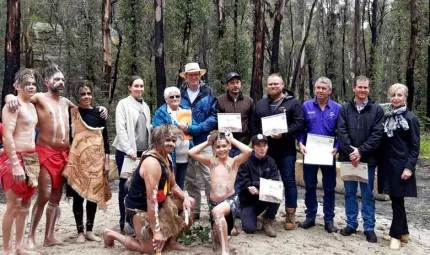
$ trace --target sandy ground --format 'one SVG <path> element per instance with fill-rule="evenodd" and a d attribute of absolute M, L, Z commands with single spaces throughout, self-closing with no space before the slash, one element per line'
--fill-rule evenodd
<path fill-rule="evenodd" d="M 377 244 L 371 244 L 366 241 L 360 226 L 357 233 L 349 237 L 344 237 L 339 234 L 329 234 L 323 230 L 322 209 L 322 195 L 319 191 L 318 200 L 320 204 L 317 217 L 317 226 L 308 230 L 304 230 L 299 228 L 293 231 L 283 231 L 283 220 L 280 215 L 284 212 L 283 205 L 279 210 L 275 226 L 278 236 L 270 239 L 261 232 L 249 235 L 242 232 L 239 236 L 233 237 L 230 241 L 230 245 L 236 254 L 301 254 L 430 254 L 430 208 L 429 204 L 430 186 L 430 169 L 428 165 L 422 164 L 419 173 L 418 183 L 420 199 L 407 199 L 407 208 L 410 225 L 411 241 L 399 251 L 391 251 L 387 248 L 388 242 L 383 240 L 382 236 L 388 232 L 391 220 L 391 209 L 390 202 L 377 202 L 376 206 L 377 220 L 376 232 L 379 239 Z M 45 222 L 44 215 L 37 231 L 37 249 L 40 254 L 79 254 L 83 255 L 104 254 L 136 254 L 130 252 L 120 244 L 115 248 L 104 248 L 103 243 L 89 242 L 82 244 L 75 244 L 77 234 L 72 211 L 72 202 L 62 200 L 61 205 L 62 215 L 56 231 L 58 237 L 64 241 L 64 245 L 48 248 L 42 247 Z M 94 233 L 101 237 L 104 228 L 119 230 L 118 221 L 119 217 L 117 195 L 117 182 L 111 182 L 114 191 L 113 198 L 109 203 L 107 211 L 97 211 Z M 205 244 L 195 243 L 190 246 L 188 251 L 181 252 L 167 251 L 162 254 L 220 254 L 220 247 L 216 252 L 212 252 L 212 246 L 210 242 Z M 340 228 L 345 227 L 345 219 L 343 195 L 337 193 L 335 225 Z M 299 187 L 299 197 L 296 221 L 304 220 L 305 205 L 303 200 L 304 196 L 304 189 Z M 202 217 L 200 221 L 203 225 L 208 225 L 208 209 L 205 204 L 202 209 Z M 0 193 L 0 215 L 3 215 L 6 208 L 3 191 Z"/>

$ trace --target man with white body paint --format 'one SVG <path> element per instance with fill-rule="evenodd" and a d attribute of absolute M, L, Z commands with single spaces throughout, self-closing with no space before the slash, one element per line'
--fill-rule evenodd
<path fill-rule="evenodd" d="M 26 157 L 30 154 L 36 157 L 34 140 L 35 132 L 35 127 L 38 121 L 36 110 L 30 99 L 36 92 L 36 79 L 37 73 L 31 69 L 22 69 L 16 74 L 14 86 L 18 93 L 17 99 L 21 105 L 20 109 L 11 114 L 4 106 L 2 113 L 4 124 L 4 143 L 5 149 L 0 158 L 0 174 L 2 182 L 2 186 L 6 193 L 7 203 L 7 208 L 2 221 L 3 245 L 3 254 L 13 254 L 11 237 L 13 225 L 15 224 L 16 234 L 15 244 L 16 248 L 16 254 L 29 254 L 23 247 L 23 243 L 24 231 L 31 202 L 31 198 L 36 191 L 37 183 L 30 183 L 25 171 L 28 171 Z M 37 160 L 32 164 L 38 166 Z"/>
<path fill-rule="evenodd" d="M 211 224 L 215 223 L 214 227 L 217 241 L 221 244 L 223 255 L 229 254 L 228 236 L 233 228 L 239 200 L 234 188 L 235 181 L 239 166 L 247 161 L 252 152 L 251 148 L 235 139 L 231 133 L 218 133 L 218 131 L 211 132 L 206 141 L 192 148 L 189 152 L 189 156 L 200 163 L 210 168 L 211 189 L 210 192 L 209 207 L 211 218 Z M 201 153 L 205 148 L 212 145 L 216 155 L 216 158 Z M 228 156 L 233 145 L 242 152 L 233 158 Z"/>
<path fill-rule="evenodd" d="M 44 121 L 38 122 L 39 133 L 36 145 L 36 151 L 38 154 L 40 166 L 38 197 L 33 207 L 31 218 L 30 229 L 28 237 L 28 249 L 35 249 L 35 234 L 37 226 L 41 218 L 46 203 L 48 203 L 46 214 L 46 228 L 43 246 L 51 246 L 61 243 L 54 238 L 55 221 L 59 219 L 60 211 L 59 204 L 62 193 L 62 187 L 64 178 L 61 174 L 67 161 L 67 155 L 69 147 L 69 108 L 77 107 L 70 100 L 61 96 L 61 94 L 65 88 L 65 80 L 63 74 L 56 65 L 44 69 L 43 75 L 44 82 L 49 92 L 34 94 L 29 101 L 36 106 L 37 118 Z M 9 111 L 13 111 L 22 107 L 10 94 L 6 98 Z"/>

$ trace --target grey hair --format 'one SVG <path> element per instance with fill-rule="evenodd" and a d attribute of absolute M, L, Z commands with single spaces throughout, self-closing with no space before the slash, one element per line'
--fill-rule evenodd
<path fill-rule="evenodd" d="M 404 85 L 399 83 L 394 83 L 388 90 L 388 98 L 389 98 L 393 95 L 394 95 L 396 91 L 400 89 L 405 97 L 405 100 L 408 96 L 408 90 L 407 86 Z"/>
<path fill-rule="evenodd" d="M 318 81 L 316 81 L 314 86 L 315 86 L 316 88 L 317 84 L 322 83 L 327 84 L 330 90 L 332 90 L 332 81 L 328 78 L 324 76 L 321 77 L 316 80 Z"/>
<path fill-rule="evenodd" d="M 177 87 L 173 86 L 165 88 L 164 93 L 164 97 L 165 99 L 169 97 L 170 94 L 175 92 L 179 94 L 179 95 L 181 94 L 179 89 Z"/>

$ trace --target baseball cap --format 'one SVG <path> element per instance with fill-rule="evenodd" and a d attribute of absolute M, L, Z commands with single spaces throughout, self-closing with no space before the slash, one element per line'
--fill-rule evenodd
<path fill-rule="evenodd" d="M 254 145 L 259 142 L 262 141 L 268 142 L 268 141 L 267 137 L 261 134 L 256 134 L 258 135 L 254 135 L 251 139 L 252 143 L 252 145 Z"/>
<path fill-rule="evenodd" d="M 241 80 L 241 78 L 239 74 L 235 72 L 231 72 L 227 74 L 226 79 L 226 83 L 227 83 L 234 78 L 236 78 L 240 80 Z"/>

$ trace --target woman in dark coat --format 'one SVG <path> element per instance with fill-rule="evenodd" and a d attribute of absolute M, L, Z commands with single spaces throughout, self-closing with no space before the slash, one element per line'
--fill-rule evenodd
<path fill-rule="evenodd" d="M 405 197 L 417 197 L 417 189 L 415 173 L 415 169 L 419 153 L 420 141 L 420 131 L 418 118 L 411 112 L 407 108 L 405 104 L 408 94 L 408 89 L 405 85 L 399 84 L 394 84 L 389 89 L 388 93 L 390 101 L 389 107 L 385 110 L 384 131 L 384 135 L 381 147 L 382 156 L 378 170 L 378 192 L 390 195 L 392 203 L 393 215 L 389 236 L 383 238 L 390 241 L 390 249 L 400 249 L 401 242 L 408 243 L 409 235 L 404 200 Z"/>

